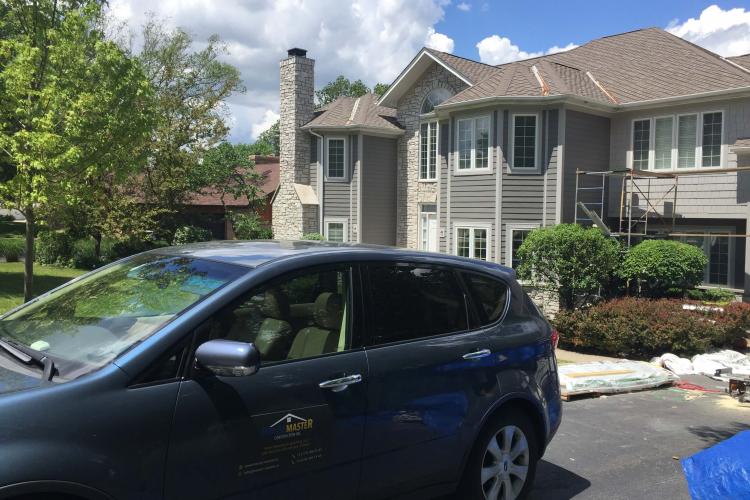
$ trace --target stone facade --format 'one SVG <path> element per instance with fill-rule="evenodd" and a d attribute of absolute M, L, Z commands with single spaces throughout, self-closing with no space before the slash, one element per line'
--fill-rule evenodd
<path fill-rule="evenodd" d="M 405 134 L 398 140 L 397 221 L 397 245 L 409 248 L 418 248 L 419 203 L 436 203 L 438 194 L 438 182 L 419 182 L 419 141 L 420 113 L 424 100 L 431 91 L 437 88 L 444 88 L 454 94 L 468 87 L 465 83 L 438 64 L 433 64 L 425 73 L 403 96 L 399 101 L 397 119 L 405 129 Z"/>
<path fill-rule="evenodd" d="M 310 142 L 309 133 L 299 128 L 312 119 L 314 107 L 314 60 L 305 57 L 305 52 L 298 49 L 291 49 L 288 58 L 280 62 L 280 187 L 273 204 L 273 230 L 275 239 L 300 239 L 305 232 L 318 232 L 318 207 L 313 205 L 302 205 L 293 184 L 309 184 Z"/>

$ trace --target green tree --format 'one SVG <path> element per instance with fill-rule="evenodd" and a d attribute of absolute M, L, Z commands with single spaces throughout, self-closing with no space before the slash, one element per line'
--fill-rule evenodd
<path fill-rule="evenodd" d="M 534 229 L 526 238 L 518 251 L 518 257 L 522 263 L 517 271 L 521 279 L 528 280 L 540 289 L 556 292 L 564 308 L 571 309 L 575 306 L 575 298 L 580 295 L 588 295 L 596 293 L 599 287 L 606 285 L 611 279 L 620 259 L 620 245 L 615 241 L 604 236 L 598 229 L 592 228 L 586 229 L 576 224 L 561 224 L 553 227 Z"/>
<path fill-rule="evenodd" d="M 40 0 L 32 2 L 13 0 L 2 21 L 3 34 L 0 40 L 0 149 L 4 152 L 3 169 L 5 180 L 0 186 L 1 204 L 21 211 L 26 218 L 24 298 L 29 301 L 33 294 L 34 236 L 39 214 L 44 214 L 49 208 L 75 202 L 76 187 L 108 171 L 115 171 L 123 165 L 122 160 L 139 148 L 149 133 L 149 105 L 150 87 L 138 64 L 132 60 L 115 44 L 106 40 L 100 28 L 101 6 L 96 2 L 71 2 L 59 0 Z"/>
<path fill-rule="evenodd" d="M 161 218 L 167 232 L 173 231 L 177 224 L 174 217 L 195 190 L 193 171 L 199 167 L 205 153 L 225 139 L 228 133 L 226 99 L 234 93 L 244 91 L 237 68 L 219 60 L 226 49 L 217 36 L 212 36 L 195 52 L 192 36 L 182 30 L 166 31 L 157 20 L 152 19 L 143 28 L 144 47 L 138 56 L 155 91 L 155 108 L 158 118 L 149 148 L 150 157 L 145 167 L 141 189 L 148 204 L 161 210 L 166 215 Z"/>
<path fill-rule="evenodd" d="M 381 83 L 377 83 L 374 87 L 373 89 L 373 93 L 379 97 L 377 98 L 381 98 L 390 87 L 390 84 Z"/>
<path fill-rule="evenodd" d="M 254 154 L 261 154 L 278 156 L 280 149 L 280 140 L 279 119 L 273 125 L 261 133 L 254 144 Z"/>
<path fill-rule="evenodd" d="M 631 248 L 627 253 L 620 271 L 620 275 L 629 282 L 637 284 L 637 292 L 653 297 L 660 297 L 677 294 L 684 295 L 686 290 L 694 288 L 702 282 L 704 277 L 704 270 L 708 260 L 701 248 L 681 242 L 665 240 L 646 240 Z"/>

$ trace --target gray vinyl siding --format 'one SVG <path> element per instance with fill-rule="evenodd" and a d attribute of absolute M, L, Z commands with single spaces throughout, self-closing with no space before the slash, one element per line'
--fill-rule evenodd
<path fill-rule="evenodd" d="M 358 189 L 360 173 L 360 165 L 358 159 L 358 151 L 359 143 L 357 134 L 349 136 L 350 150 L 350 164 L 352 169 L 350 187 L 350 198 L 349 241 L 354 242 L 358 241 L 358 231 L 362 230 L 358 226 L 358 204 L 359 196 Z"/>
<path fill-rule="evenodd" d="M 499 262 L 508 265 L 507 254 L 509 236 L 508 226 L 540 227 L 544 224 L 554 224 L 556 205 L 557 157 L 559 114 L 558 109 L 544 110 L 515 109 L 511 110 L 503 110 L 502 145 L 503 159 L 501 204 L 501 230 Z M 512 113 L 526 113 L 529 112 L 540 113 L 540 140 L 541 168 L 539 173 L 530 174 L 512 173 L 507 162 L 510 144 L 510 117 Z"/>
<path fill-rule="evenodd" d="M 346 218 L 348 221 L 348 236 L 349 241 L 353 241 L 355 235 L 354 231 L 357 219 L 356 208 L 356 200 L 357 194 L 354 187 L 357 182 L 358 169 L 355 163 L 356 158 L 357 136 L 347 136 L 348 158 L 348 170 L 346 174 L 346 178 L 342 181 L 328 181 L 324 179 L 323 186 L 323 224 L 327 218 Z M 321 229 L 321 233 L 325 233 L 325 226 Z M 325 173 L 325 164 L 323 170 Z"/>
<path fill-rule="evenodd" d="M 438 207 L 438 227 L 438 252 L 449 253 L 448 250 L 447 238 L 448 232 L 443 229 L 447 227 L 448 199 L 449 177 L 449 163 L 451 130 L 450 121 L 439 122 L 440 139 L 439 144 L 439 160 L 438 169 L 439 184 Z"/>
<path fill-rule="evenodd" d="M 370 136 L 363 136 L 363 159 L 361 168 L 362 186 L 361 201 L 362 205 L 361 236 L 362 243 L 389 245 L 396 245 L 396 168 L 397 140 L 386 138 Z"/>
<path fill-rule="evenodd" d="M 565 164 L 563 176 L 562 209 L 561 222 L 566 223 L 574 222 L 575 214 L 576 180 L 576 170 L 595 172 L 600 172 L 609 170 L 610 132 L 610 118 L 598 116 L 571 110 L 566 110 L 565 127 Z M 583 202 L 589 209 L 601 215 L 601 190 L 602 180 L 601 176 L 579 176 L 579 201 Z M 586 217 L 582 212 L 577 216 Z"/>
<path fill-rule="evenodd" d="M 723 111 L 722 167 L 731 168 L 748 165 L 748 161 L 729 151 L 729 147 L 739 138 L 750 137 L 750 100 L 734 100 L 696 105 L 662 108 L 655 110 L 619 114 L 612 118 L 610 166 L 614 169 L 628 168 L 628 159 L 631 148 L 631 131 L 633 119 L 699 112 Z M 734 218 L 745 219 L 747 215 L 747 203 L 750 199 L 750 172 L 726 172 L 713 174 L 683 175 L 679 178 L 675 211 L 677 218 Z M 660 214 L 666 214 L 671 217 L 674 203 L 673 193 L 668 194 L 662 202 L 656 203 L 675 182 L 671 179 L 651 179 L 649 187 L 649 180 L 638 180 L 637 184 L 643 192 L 650 190 L 650 198 Z M 619 217 L 622 180 L 613 176 L 610 180 L 609 216 Z M 638 196 L 638 203 L 633 205 L 636 211 L 646 209 L 645 196 Z"/>

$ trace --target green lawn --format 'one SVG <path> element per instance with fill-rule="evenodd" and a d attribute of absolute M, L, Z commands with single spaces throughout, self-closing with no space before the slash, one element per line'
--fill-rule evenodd
<path fill-rule="evenodd" d="M 23 262 L 15 263 L 0 263 L 0 314 L 23 302 Z M 64 283 L 73 278 L 87 272 L 83 270 L 34 265 L 34 290 L 37 296 Z"/>

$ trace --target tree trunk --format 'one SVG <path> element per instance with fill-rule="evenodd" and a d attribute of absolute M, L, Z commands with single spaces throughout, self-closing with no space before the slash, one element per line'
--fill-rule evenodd
<path fill-rule="evenodd" d="M 24 279 L 24 302 L 28 302 L 33 296 L 33 265 L 35 257 L 34 246 L 35 215 L 33 207 L 30 207 L 25 210 L 26 223 L 25 246 Z"/>
<path fill-rule="evenodd" d="M 101 246 L 102 236 L 101 232 L 97 230 L 97 231 L 94 232 L 95 248 L 95 255 L 97 259 L 97 261 L 100 260 L 101 254 Z"/>

